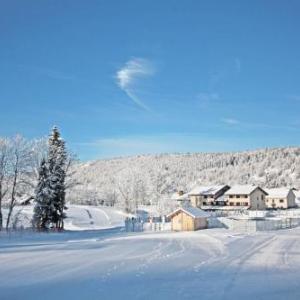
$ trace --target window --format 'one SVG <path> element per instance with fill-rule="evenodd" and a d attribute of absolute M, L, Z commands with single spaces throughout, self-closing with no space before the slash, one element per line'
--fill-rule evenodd
<path fill-rule="evenodd" d="M 240 198 L 240 195 L 236 195 L 236 198 Z"/>
<path fill-rule="evenodd" d="M 248 195 L 244 195 L 244 198 L 248 198 Z"/>
<path fill-rule="evenodd" d="M 264 200 L 264 195 L 261 195 L 261 200 Z"/>
<path fill-rule="evenodd" d="M 205 202 L 203 202 L 203 205 L 207 205 L 207 203 Z"/>
<path fill-rule="evenodd" d="M 280 199 L 280 203 L 283 203 L 285 201 L 282 199 Z"/>
<path fill-rule="evenodd" d="M 204 197 L 206 200 L 208 196 L 206 195 L 204 195 Z"/>
<path fill-rule="evenodd" d="M 234 203 L 232 202 L 229 203 L 230 206 L 234 206 Z"/>
<path fill-rule="evenodd" d="M 247 206 L 250 204 L 247 202 L 245 202 L 244 205 Z"/>
<path fill-rule="evenodd" d="M 229 195 L 229 198 L 233 198 L 233 195 Z"/>
<path fill-rule="evenodd" d="M 240 202 L 238 202 L 237 201 L 236 206 L 240 206 Z"/>

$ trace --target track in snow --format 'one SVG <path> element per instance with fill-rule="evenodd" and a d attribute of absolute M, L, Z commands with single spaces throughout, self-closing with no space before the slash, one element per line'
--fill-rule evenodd
<path fill-rule="evenodd" d="M 35 299 L 34 297 L 43 293 L 43 299 L 80 299 L 198 299 L 300 299 L 299 285 L 300 271 L 300 229 L 296 229 L 248 235 L 239 235 L 223 229 L 217 229 L 186 233 L 149 233 L 127 234 L 117 229 L 74 232 L 59 234 L 44 234 L 11 238 L 2 238 L 0 247 L 1 275 L 0 288 L 1 300 Z"/>

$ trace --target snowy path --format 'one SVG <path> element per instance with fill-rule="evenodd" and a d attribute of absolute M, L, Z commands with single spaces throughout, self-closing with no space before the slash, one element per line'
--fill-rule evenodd
<path fill-rule="evenodd" d="M 300 299 L 300 229 L 245 235 L 236 234 L 227 230 L 217 229 L 186 233 L 150 233 L 126 234 L 117 228 L 95 231 L 69 232 L 61 234 L 44 234 L 11 238 L 0 238 L 0 300 L 39 299 L 42 293 L 44 299 L 185 299 Z"/>

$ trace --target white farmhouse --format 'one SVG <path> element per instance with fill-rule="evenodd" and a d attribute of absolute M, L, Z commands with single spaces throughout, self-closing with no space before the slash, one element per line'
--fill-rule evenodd
<path fill-rule="evenodd" d="M 226 206 L 235 206 L 239 207 L 239 206 L 253 210 L 263 210 L 266 208 L 265 199 L 266 195 L 267 197 L 267 192 L 260 187 L 259 186 L 249 185 L 238 185 L 231 187 L 225 194 Z"/>
<path fill-rule="evenodd" d="M 227 185 L 217 185 L 215 186 L 197 186 L 188 193 L 191 203 L 192 206 L 196 207 L 200 207 L 208 205 L 223 205 L 225 204 L 223 195 L 230 187 Z"/>
<path fill-rule="evenodd" d="M 295 198 L 296 198 L 295 194 L 292 189 L 284 188 L 274 188 L 270 189 L 265 189 L 268 194 L 266 197 L 266 207 L 275 209 L 280 208 L 282 209 L 291 208 L 296 206 Z"/>

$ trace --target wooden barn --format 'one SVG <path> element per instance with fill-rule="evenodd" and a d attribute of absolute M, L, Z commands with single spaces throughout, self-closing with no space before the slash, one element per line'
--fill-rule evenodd
<path fill-rule="evenodd" d="M 169 213 L 168 217 L 171 221 L 171 229 L 174 231 L 193 231 L 207 228 L 207 219 L 209 216 L 209 214 L 202 210 L 198 208 L 194 207 L 180 207 L 170 214 Z"/>

